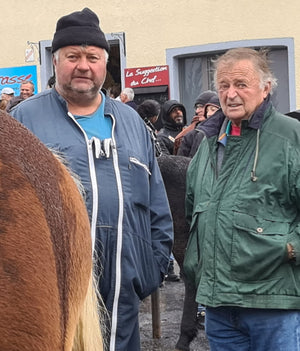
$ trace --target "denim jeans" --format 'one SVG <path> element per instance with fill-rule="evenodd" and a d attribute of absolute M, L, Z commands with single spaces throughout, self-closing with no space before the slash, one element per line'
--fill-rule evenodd
<path fill-rule="evenodd" d="M 216 308 L 206 307 L 205 328 L 210 346 L 210 351 L 300 351 L 300 310 L 261 309 L 254 309 L 235 307 L 220 307 Z"/>

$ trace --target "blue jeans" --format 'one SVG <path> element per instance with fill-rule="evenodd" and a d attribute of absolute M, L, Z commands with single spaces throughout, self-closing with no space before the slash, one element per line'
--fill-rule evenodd
<path fill-rule="evenodd" d="M 205 325 L 205 329 L 210 345 L 210 351 L 300 351 L 300 311 L 296 310 L 257 309 L 252 309 L 236 307 L 220 307 L 216 308 L 206 307 Z"/>

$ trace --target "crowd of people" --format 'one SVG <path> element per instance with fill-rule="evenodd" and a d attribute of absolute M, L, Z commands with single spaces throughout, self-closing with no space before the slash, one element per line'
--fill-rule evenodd
<path fill-rule="evenodd" d="M 89 8 L 62 16 L 57 23 L 52 45 L 55 82 L 45 91 L 35 95 L 32 82 L 22 82 L 18 98 L 9 88 L 2 89 L 1 100 L 7 101 L 4 109 L 26 126 L 46 145 L 64 154 L 72 170 L 79 175 L 85 190 L 86 204 L 90 218 L 97 281 L 99 290 L 107 311 L 105 342 L 110 351 L 140 350 L 139 324 L 138 320 L 139 302 L 158 288 L 165 279 L 180 280 L 174 271 L 173 242 L 173 225 L 167 197 L 157 160 L 162 154 L 187 156 L 192 159 L 187 173 L 186 215 L 191 228 L 184 266 L 185 273 L 197 288 L 197 300 L 205 315 L 205 329 L 212 351 L 240 350 L 244 351 L 299 350 L 300 300 L 300 205 L 300 154 L 300 124 L 296 120 L 282 115 L 274 109 L 270 97 L 276 81 L 270 70 L 266 54 L 252 49 L 241 48 L 229 50 L 215 62 L 215 90 L 201 91 L 194 104 L 195 113 L 189 125 L 185 106 L 178 100 L 168 100 L 162 104 L 149 98 L 138 105 L 134 102 L 134 91 L 130 87 L 116 93 L 112 88 L 109 95 L 101 89 L 106 77 L 106 67 L 109 55 L 109 45 L 101 28 L 97 15 Z M 156 124 L 159 117 L 163 127 L 157 131 Z"/>
<path fill-rule="evenodd" d="M 34 95 L 34 83 L 29 80 L 25 80 L 21 82 L 20 87 L 20 95 L 16 96 L 15 97 L 15 92 L 12 88 L 8 87 L 3 88 L 1 91 L 0 109 L 5 111 L 10 112 L 12 108 L 18 104 L 22 101 Z"/>

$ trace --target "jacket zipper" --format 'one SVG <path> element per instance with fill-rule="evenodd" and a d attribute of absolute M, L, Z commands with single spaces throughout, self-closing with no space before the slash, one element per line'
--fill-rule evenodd
<path fill-rule="evenodd" d="M 124 201 L 122 185 L 120 169 L 119 170 L 118 156 L 115 137 L 114 133 L 116 124 L 114 116 L 110 115 L 112 119 L 113 123 L 112 128 L 112 156 L 114 169 L 116 178 L 118 195 L 119 201 L 117 233 L 117 243 L 116 256 L 115 289 L 111 321 L 110 346 L 110 351 L 114 351 L 116 342 L 117 321 L 118 317 L 118 308 L 121 286 L 121 258 L 123 239 L 123 228 L 124 206 Z"/>
<path fill-rule="evenodd" d="M 68 115 L 80 129 L 84 136 L 87 148 L 90 175 L 92 187 L 93 200 L 92 211 L 91 229 L 92 247 L 92 251 L 94 251 L 95 247 L 96 227 L 98 211 L 98 190 L 96 174 L 93 155 L 92 141 L 89 141 L 86 134 L 84 130 L 76 120 L 72 113 L 68 111 Z"/>
<path fill-rule="evenodd" d="M 149 175 L 151 175 L 151 173 L 149 169 L 145 164 L 141 162 L 137 159 L 135 157 L 131 157 L 129 158 L 130 162 L 131 162 L 144 168 Z"/>

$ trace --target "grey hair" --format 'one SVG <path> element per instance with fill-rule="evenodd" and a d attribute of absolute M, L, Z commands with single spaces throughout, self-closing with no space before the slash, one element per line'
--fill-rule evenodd
<path fill-rule="evenodd" d="M 133 101 L 134 97 L 134 90 L 131 88 L 124 88 L 122 91 L 122 93 L 126 95 L 128 97 L 129 101 Z"/>
<path fill-rule="evenodd" d="M 21 82 L 20 86 L 22 86 L 26 84 L 27 84 L 31 85 L 32 89 L 32 92 L 34 92 L 34 87 L 35 89 L 34 83 L 30 80 L 25 80 Z"/>
<path fill-rule="evenodd" d="M 235 62 L 242 60 L 250 60 L 254 66 L 257 70 L 260 76 L 260 88 L 263 89 L 269 82 L 271 87 L 270 94 L 272 94 L 274 89 L 277 87 L 277 80 L 273 74 L 270 68 L 270 62 L 268 58 L 268 54 L 269 50 L 265 49 L 256 50 L 249 48 L 237 48 L 229 50 L 224 54 L 220 56 L 215 60 L 213 61 L 214 67 L 214 85 L 217 91 L 217 73 L 218 69 L 221 64 L 232 64 Z"/>

